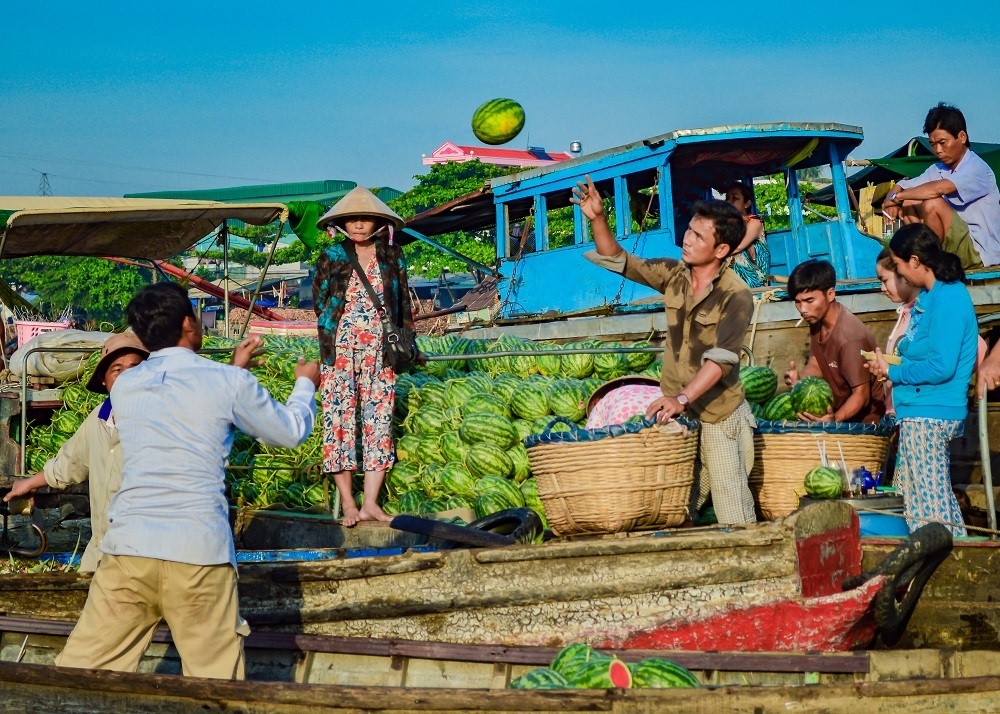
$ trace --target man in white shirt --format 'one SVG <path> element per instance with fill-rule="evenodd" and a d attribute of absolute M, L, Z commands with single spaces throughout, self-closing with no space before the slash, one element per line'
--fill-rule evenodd
<path fill-rule="evenodd" d="M 202 327 L 182 286 L 162 282 L 142 289 L 128 305 L 129 324 L 150 351 L 149 359 L 120 376 L 111 391 L 124 457 L 122 485 L 110 504 L 108 529 L 101 546 L 102 554 L 81 618 L 55 663 L 61 666 L 134 671 L 159 622 L 167 621 L 186 675 L 228 679 L 243 679 L 243 639 L 249 631 L 238 612 L 235 551 L 224 492 L 224 470 L 235 427 L 271 445 L 295 448 L 310 435 L 315 418 L 315 389 L 319 379 L 319 363 L 301 360 L 295 370 L 296 383 L 286 405 L 275 402 L 247 370 L 219 364 L 195 354 L 202 344 Z"/>
<path fill-rule="evenodd" d="M 917 177 L 899 181 L 888 193 L 881 207 L 886 216 L 893 220 L 900 219 L 905 223 L 924 223 L 934 231 L 942 242 L 944 249 L 957 255 L 966 269 L 1000 264 L 1000 193 L 993 170 L 970 149 L 964 114 L 955 107 L 940 102 L 928 112 L 923 129 L 928 136 L 932 149 L 939 160 Z"/>

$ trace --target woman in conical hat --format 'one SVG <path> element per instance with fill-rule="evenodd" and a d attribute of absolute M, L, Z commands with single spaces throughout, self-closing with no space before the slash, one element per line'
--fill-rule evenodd
<path fill-rule="evenodd" d="M 323 251 L 317 263 L 313 286 L 314 306 L 317 314 L 321 364 L 321 397 L 323 416 L 323 472 L 332 474 L 343 503 L 343 524 L 350 527 L 362 520 L 391 520 L 376 502 L 386 473 L 395 463 L 391 428 L 396 376 L 383 354 L 383 318 L 405 329 L 412 329 L 412 310 L 403 255 L 394 234 L 404 225 L 402 219 L 367 188 L 354 188 L 317 221 L 317 227 L 328 232 L 335 242 Z M 388 314 L 380 316 L 350 260 L 350 253 L 356 254 L 358 262 Z M 360 430 L 364 489 L 362 504 L 356 504 L 351 479 L 358 468 L 357 437 Z"/>

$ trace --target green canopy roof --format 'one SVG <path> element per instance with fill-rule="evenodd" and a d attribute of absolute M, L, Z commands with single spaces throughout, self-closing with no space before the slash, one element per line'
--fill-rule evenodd
<path fill-rule="evenodd" d="M 867 160 L 872 164 L 851 175 L 847 181 L 856 192 L 870 184 L 878 184 L 903 178 L 911 178 L 917 176 L 937 160 L 926 137 L 921 136 L 913 138 L 907 143 L 883 157 Z M 1000 144 L 970 142 L 970 148 L 988 163 L 996 175 L 1000 176 Z M 811 195 L 811 202 L 833 205 L 834 200 L 833 187 L 828 187 Z"/>

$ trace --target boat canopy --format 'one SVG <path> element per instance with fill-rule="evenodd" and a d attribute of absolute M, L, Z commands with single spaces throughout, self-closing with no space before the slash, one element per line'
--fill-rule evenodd
<path fill-rule="evenodd" d="M 572 313 L 648 300 L 656 292 L 591 265 L 582 256 L 593 247 L 589 223 L 571 200 L 573 188 L 589 174 L 604 197 L 609 224 L 621 245 L 640 257 L 680 259 L 682 240 L 696 201 L 713 198 L 737 180 L 751 186 L 756 180 L 776 185 L 786 198 L 784 205 L 768 205 L 777 212 L 764 215 L 772 274 L 785 277 L 798 263 L 811 258 L 829 259 L 841 280 L 871 277 L 880 244 L 859 232 L 852 216 L 844 166 L 845 158 L 864 140 L 861 128 L 837 123 L 771 123 L 731 125 L 674 131 L 549 166 L 493 179 L 482 189 L 413 217 L 405 229 L 422 238 L 458 230 L 471 231 L 493 229 L 496 242 L 501 316 L 513 317 L 551 313 Z M 820 167 L 829 169 L 837 208 L 831 216 L 804 207 L 799 185 L 800 171 Z"/>
<path fill-rule="evenodd" d="M 226 220 L 232 219 L 255 225 L 265 225 L 286 215 L 286 207 L 277 203 L 224 203 L 212 201 L 92 197 L 0 196 L 0 220 L 4 226 L 0 238 L 0 257 L 11 258 L 44 255 L 90 256 L 112 256 L 163 260 L 172 257 L 214 231 Z"/>
<path fill-rule="evenodd" d="M 851 175 L 848 179 L 849 186 L 857 192 L 869 185 L 876 185 L 904 178 L 912 178 L 920 174 L 937 160 L 926 136 L 912 137 L 907 143 L 882 157 L 867 159 L 870 165 Z M 979 142 L 970 142 L 970 148 L 986 162 L 998 177 L 1000 175 L 1000 144 Z M 833 187 L 827 187 L 811 195 L 810 200 L 815 203 L 832 205 L 834 201 Z"/>

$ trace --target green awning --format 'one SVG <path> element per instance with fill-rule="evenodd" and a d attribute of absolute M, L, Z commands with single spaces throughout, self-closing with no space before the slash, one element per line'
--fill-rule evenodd
<path fill-rule="evenodd" d="M 238 220 L 255 225 L 266 225 L 284 215 L 286 208 L 280 204 L 255 203 L 239 204 L 208 201 L 89 197 L 0 197 L 0 218 L 3 222 L 0 237 L 0 258 L 11 258 L 37 255 L 106 256 L 157 259 L 169 259 L 219 228 L 224 220 Z"/>

